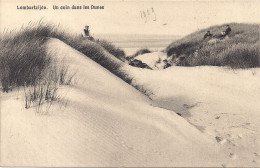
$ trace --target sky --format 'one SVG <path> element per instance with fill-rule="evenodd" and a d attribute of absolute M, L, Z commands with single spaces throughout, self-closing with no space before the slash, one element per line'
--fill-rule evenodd
<path fill-rule="evenodd" d="M 19 29 L 22 25 L 25 26 L 30 22 L 36 22 L 41 19 L 45 22 L 49 22 L 58 24 L 63 28 L 73 32 L 81 32 L 85 25 L 89 25 L 91 33 L 120 34 L 147 34 L 170 35 L 186 35 L 193 32 L 210 26 L 233 22 L 244 23 L 260 23 L 260 1 L 175 1 L 129 1 L 125 0 L 117 1 L 98 1 L 76 0 L 22 0 L 1 0 L 0 3 L 0 29 L 2 33 L 5 30 Z M 99 5 L 104 7 L 103 11 L 99 9 L 92 10 L 88 9 L 76 10 L 68 9 L 70 10 L 53 10 L 53 4 L 59 7 L 67 5 L 71 7 L 72 5 L 83 6 Z M 17 7 L 25 5 L 45 5 L 49 10 L 18 10 Z"/>

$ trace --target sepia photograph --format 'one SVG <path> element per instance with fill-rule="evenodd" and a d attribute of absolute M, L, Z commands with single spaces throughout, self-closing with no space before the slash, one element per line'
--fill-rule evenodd
<path fill-rule="evenodd" d="M 152 0 L 114 0 L 110 1 L 78 0 L 0 0 L 0 166 L 17 167 L 176 167 L 260 167 L 260 1 L 250 0 L 243 1 L 225 0 L 175 0 L 170 1 Z"/>

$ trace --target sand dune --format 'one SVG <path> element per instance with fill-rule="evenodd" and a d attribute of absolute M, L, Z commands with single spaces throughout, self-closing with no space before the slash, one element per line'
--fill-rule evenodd
<path fill-rule="evenodd" d="M 201 132 L 195 127 L 174 112 L 157 107 L 145 96 L 129 85 L 99 65 L 82 54 L 56 39 L 51 39 L 47 44 L 48 52 L 61 61 L 70 66 L 70 72 L 76 72 L 76 84 L 72 86 L 64 86 L 59 89 L 61 100 L 52 105 L 47 115 L 36 115 L 34 107 L 26 110 L 23 103 L 23 94 L 21 90 L 2 95 L 1 106 L 1 165 L 6 166 L 64 166 L 68 167 L 85 166 L 210 166 L 233 165 L 233 160 L 229 158 L 229 153 L 225 149 L 221 149 L 219 144 L 215 140 Z M 156 89 L 152 82 L 156 83 L 153 78 L 145 75 L 137 68 L 133 68 L 126 65 L 126 68 L 130 68 L 133 72 L 137 71 L 142 73 L 136 73 L 137 79 L 142 76 L 143 83 L 149 88 Z M 158 99 L 164 98 L 164 91 L 163 87 L 166 87 L 167 83 L 163 82 L 158 86 L 156 94 Z M 182 88 L 182 85 L 176 86 L 181 83 L 176 83 L 175 88 Z M 179 91 L 174 96 L 180 95 L 184 92 Z M 165 71 L 168 76 L 171 71 Z M 173 79 L 177 78 L 172 73 Z M 173 67 L 172 72 L 176 71 Z"/>
<path fill-rule="evenodd" d="M 221 67 L 171 67 L 164 70 L 156 71 L 151 71 L 126 67 L 124 68 L 135 76 L 135 81 L 153 92 L 153 105 L 174 111 L 182 115 L 188 121 L 206 135 L 217 142 L 222 149 L 228 149 L 229 157 L 236 161 L 235 166 L 260 166 L 260 162 L 259 155 L 260 151 L 259 140 L 260 136 L 259 131 L 260 126 L 259 122 L 260 118 L 260 106 L 259 102 L 260 98 L 260 68 L 244 70 L 233 70 Z"/>

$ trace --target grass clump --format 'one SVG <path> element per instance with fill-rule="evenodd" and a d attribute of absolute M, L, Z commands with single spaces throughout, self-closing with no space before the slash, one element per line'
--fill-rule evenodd
<path fill-rule="evenodd" d="M 26 33 L 25 34 L 21 33 L 14 34 L 9 34 L 1 37 L 0 42 L 0 72 L 1 70 L 0 77 L 3 92 L 7 92 L 14 87 L 20 86 L 24 86 L 35 85 L 42 77 L 43 73 L 48 65 L 51 63 L 51 58 L 46 55 L 46 51 L 44 47 L 44 37 L 39 37 L 31 36 Z"/>
<path fill-rule="evenodd" d="M 141 49 L 139 50 L 134 54 L 130 57 L 134 57 L 132 58 L 139 56 L 137 55 L 142 55 L 146 53 L 150 53 L 152 52 L 148 49 Z"/>
<path fill-rule="evenodd" d="M 49 106 L 58 98 L 57 91 L 59 85 L 64 84 L 71 84 L 71 81 L 74 75 L 69 73 L 68 67 L 62 66 L 57 66 L 55 62 L 47 53 L 46 46 L 44 45 L 48 38 L 44 36 L 48 30 L 44 29 L 38 29 L 35 27 L 28 27 L 15 32 L 9 32 L 0 37 L 0 78 L 1 88 L 3 92 L 8 92 L 16 87 L 24 87 L 25 104 L 25 108 L 28 108 L 32 106 L 36 106 L 36 111 L 40 112 L 40 108 L 44 102 L 48 102 Z"/>
<path fill-rule="evenodd" d="M 36 112 L 39 113 L 43 113 L 41 112 L 47 113 L 49 110 L 53 102 L 59 99 L 58 89 L 60 85 L 70 85 L 74 76 L 74 75 L 69 74 L 69 70 L 67 66 L 61 65 L 63 66 L 58 66 L 53 62 L 45 69 L 45 73 L 44 71 L 41 79 L 40 77 L 33 85 L 29 85 L 29 86 L 25 85 L 23 86 L 24 90 L 25 104 L 25 108 L 29 108 L 32 106 L 36 107 Z M 45 102 L 45 110 L 43 110 L 43 106 Z"/>
<path fill-rule="evenodd" d="M 103 40 L 98 40 L 97 43 L 103 47 L 105 49 L 111 54 L 122 61 L 125 61 L 125 58 L 126 56 L 124 51 L 118 48 L 114 45 L 107 41 Z"/>
<path fill-rule="evenodd" d="M 202 65 L 223 66 L 227 66 L 233 68 L 249 68 L 260 67 L 260 45 L 259 40 L 260 24 L 242 24 L 233 23 L 229 24 L 232 30 L 226 39 L 220 40 L 215 38 L 206 40 L 203 40 L 203 35 L 209 30 L 215 37 L 223 30 L 225 25 L 213 26 L 191 34 L 181 39 L 174 42 L 167 47 L 166 50 L 168 56 L 175 60 L 181 57 L 185 59 L 185 66 L 198 66 Z"/>

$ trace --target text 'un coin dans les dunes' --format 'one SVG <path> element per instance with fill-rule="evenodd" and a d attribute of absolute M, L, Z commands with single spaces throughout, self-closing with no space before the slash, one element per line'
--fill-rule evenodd
<path fill-rule="evenodd" d="M 59 7 L 54 5 L 53 8 L 54 9 L 64 9 L 62 10 L 71 9 L 104 9 L 104 6 L 100 6 L 92 5 L 88 6 L 86 5 L 78 6 L 74 5 L 70 6 L 66 5 L 62 6 Z"/>

